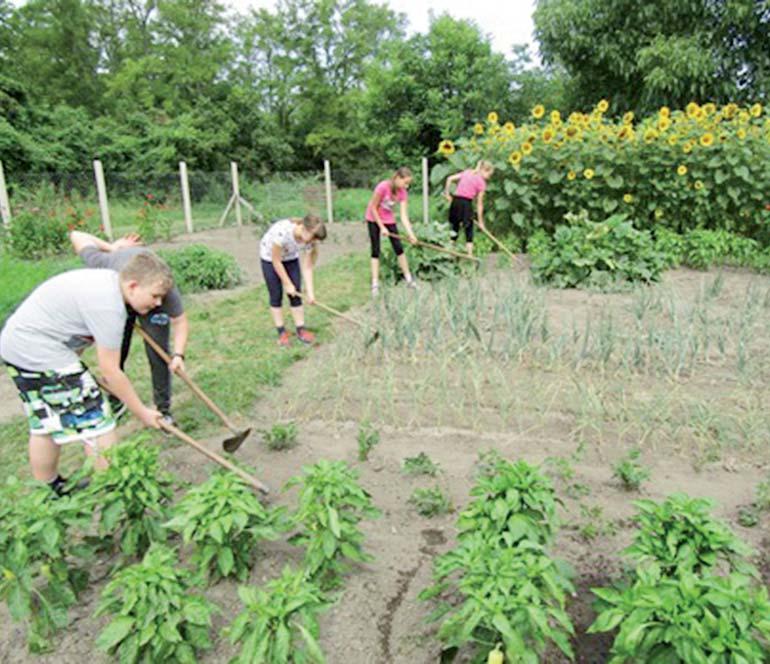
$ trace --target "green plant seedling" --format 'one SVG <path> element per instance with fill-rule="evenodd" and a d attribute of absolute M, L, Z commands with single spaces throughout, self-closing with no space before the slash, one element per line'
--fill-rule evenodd
<path fill-rule="evenodd" d="M 403 460 L 403 470 L 406 475 L 421 475 L 436 476 L 440 470 L 439 465 L 432 460 L 424 451 L 413 457 L 408 457 Z"/>
<path fill-rule="evenodd" d="M 380 441 L 380 432 L 368 421 L 363 421 L 359 426 L 357 438 L 358 446 L 358 461 L 366 461 L 370 452 Z"/>
<path fill-rule="evenodd" d="M 587 541 L 592 541 L 600 537 L 604 537 L 613 536 L 617 531 L 617 527 L 615 523 L 605 518 L 603 508 L 598 505 L 594 505 L 590 506 L 581 504 L 580 509 L 583 520 L 578 527 L 578 531 L 581 537 Z"/>
<path fill-rule="evenodd" d="M 188 573 L 179 563 L 175 550 L 161 544 L 153 544 L 140 562 L 120 570 L 107 585 L 102 593 L 95 615 L 110 614 L 112 619 L 95 641 L 98 648 L 115 656 L 127 664 L 142 662 L 184 662 L 192 664 L 198 661 L 197 652 L 210 648 L 211 614 L 218 609 L 202 595 L 194 592 Z"/>
<path fill-rule="evenodd" d="M 298 429 L 295 422 L 291 421 L 286 423 L 278 423 L 273 425 L 270 430 L 262 430 L 264 441 L 269 449 L 275 451 L 290 449 L 296 446 L 297 442 Z"/>
<path fill-rule="evenodd" d="M 448 496 L 446 496 L 440 487 L 434 487 L 430 488 L 419 488 L 414 490 L 410 497 L 408 502 L 415 507 L 416 511 L 422 516 L 429 517 L 433 517 L 442 515 L 452 511 L 452 503 Z"/>
<path fill-rule="evenodd" d="M 629 452 L 627 456 L 614 466 L 613 471 L 613 476 L 620 480 L 625 490 L 630 491 L 638 491 L 642 483 L 650 477 L 650 470 L 639 463 L 641 452 L 638 448 Z"/>

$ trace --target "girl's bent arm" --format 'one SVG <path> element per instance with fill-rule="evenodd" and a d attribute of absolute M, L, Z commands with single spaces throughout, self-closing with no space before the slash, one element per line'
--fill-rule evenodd
<path fill-rule="evenodd" d="M 412 228 L 410 221 L 408 217 L 408 204 L 406 200 L 400 202 L 400 216 L 408 235 L 409 241 L 413 244 L 417 243 L 417 239 Z"/>
<path fill-rule="evenodd" d="M 484 191 L 478 193 L 477 200 L 477 214 L 478 222 L 479 226 L 483 229 L 485 228 L 484 223 L 483 215 L 484 209 Z"/>

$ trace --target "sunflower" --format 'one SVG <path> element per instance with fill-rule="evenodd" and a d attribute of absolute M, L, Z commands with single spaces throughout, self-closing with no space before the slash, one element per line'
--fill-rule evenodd
<path fill-rule="evenodd" d="M 738 138 L 741 140 L 743 140 L 747 137 L 747 133 L 745 129 L 741 128 L 739 128 L 736 133 Z"/>
<path fill-rule="evenodd" d="M 550 119 L 551 123 L 557 125 L 561 124 L 561 116 L 560 111 L 556 110 L 552 110 L 550 114 Z"/>
<path fill-rule="evenodd" d="M 628 204 L 632 203 L 634 199 L 633 200 L 633 195 L 629 193 L 625 193 L 623 197 L 623 201 Z"/>
<path fill-rule="evenodd" d="M 605 113 L 608 110 L 609 106 L 609 102 L 605 99 L 603 99 L 598 102 L 596 109 L 601 113 Z"/>
<path fill-rule="evenodd" d="M 443 155 L 452 155 L 455 151 L 455 147 L 451 140 L 445 140 L 440 143 L 438 148 L 438 152 Z"/>
<path fill-rule="evenodd" d="M 542 133 L 542 139 L 544 143 L 549 143 L 553 140 L 554 136 L 554 132 L 551 128 L 547 127 L 546 128 Z"/>
<path fill-rule="evenodd" d="M 664 106 L 659 109 L 659 114 L 661 118 L 669 118 L 670 116 L 670 111 L 669 107 L 665 106 Z"/>
<path fill-rule="evenodd" d="M 623 123 L 623 124 L 628 125 L 632 124 L 634 117 L 634 113 L 633 111 L 629 111 L 624 114 L 622 119 Z"/>
<path fill-rule="evenodd" d="M 571 124 L 578 124 L 582 122 L 582 114 L 578 112 L 571 112 L 568 118 L 568 122 Z"/>
<path fill-rule="evenodd" d="M 700 112 L 700 106 L 695 102 L 691 102 L 687 104 L 686 109 L 687 116 L 691 118 L 696 118 Z"/>
<path fill-rule="evenodd" d="M 755 104 L 751 106 L 750 111 L 751 116 L 755 118 L 757 118 L 761 116 L 762 112 L 762 105 L 759 103 L 755 103 Z"/>
<path fill-rule="evenodd" d="M 710 147 L 714 142 L 714 136 L 710 133 L 706 133 L 701 136 L 699 141 L 701 146 L 706 147 Z"/>
<path fill-rule="evenodd" d="M 510 136 L 513 136 L 515 132 L 515 127 L 514 123 L 509 121 L 504 124 L 503 127 L 504 132 Z"/>
<path fill-rule="evenodd" d="M 670 146 L 674 146 L 678 143 L 679 137 L 677 134 L 671 134 L 670 136 L 669 134 L 667 141 Z"/>
<path fill-rule="evenodd" d="M 521 150 L 524 155 L 528 155 L 532 153 L 533 147 L 531 143 L 527 141 L 528 142 L 524 142 L 521 146 Z"/>
<path fill-rule="evenodd" d="M 657 139 L 659 135 L 657 131 L 653 128 L 648 128 L 644 134 L 644 139 L 645 143 L 652 143 Z"/>
<path fill-rule="evenodd" d="M 739 123 L 743 124 L 747 124 L 750 120 L 750 113 L 744 110 L 743 110 L 739 112 L 738 117 Z"/>
<path fill-rule="evenodd" d="M 487 118 L 487 122 L 490 124 L 497 124 L 498 122 L 498 114 L 493 111 L 488 113 Z"/>
<path fill-rule="evenodd" d="M 694 183 L 694 188 L 699 191 L 703 189 L 704 188 L 704 184 L 702 181 L 698 180 Z"/>
<path fill-rule="evenodd" d="M 723 107 L 722 111 L 725 118 L 729 120 L 733 118 L 736 114 L 738 110 L 737 104 L 733 103 L 729 103 Z"/>
<path fill-rule="evenodd" d="M 521 152 L 517 151 L 513 151 L 509 156 L 508 160 L 511 165 L 516 166 L 521 162 L 522 156 Z"/>
<path fill-rule="evenodd" d="M 574 170 L 570 170 L 567 175 L 567 179 L 570 181 L 575 180 L 577 175 L 575 171 Z"/>
<path fill-rule="evenodd" d="M 692 150 L 693 149 L 695 144 L 692 140 L 688 140 L 683 146 L 682 149 L 685 154 L 689 154 Z"/>
<path fill-rule="evenodd" d="M 680 164 L 677 169 L 677 173 L 679 176 L 683 176 L 687 174 L 688 170 L 685 164 Z"/>
<path fill-rule="evenodd" d="M 595 174 L 594 170 L 590 168 L 586 168 L 583 172 L 584 177 L 589 180 L 593 178 Z"/>
<path fill-rule="evenodd" d="M 667 117 L 661 117 L 658 121 L 657 126 L 660 131 L 666 131 L 671 125 L 671 120 Z"/>
<path fill-rule="evenodd" d="M 532 109 L 531 114 L 535 119 L 539 119 L 543 117 L 545 113 L 545 108 L 542 104 L 538 104 Z"/>
<path fill-rule="evenodd" d="M 713 115 L 716 111 L 716 106 L 714 103 L 710 102 L 703 105 L 702 109 L 706 117 Z"/>
<path fill-rule="evenodd" d="M 628 125 L 624 125 L 620 130 L 617 135 L 618 139 L 624 140 L 630 137 L 631 133 L 630 127 Z"/>
<path fill-rule="evenodd" d="M 566 136 L 569 138 L 573 138 L 579 135 L 579 129 L 576 127 L 571 125 L 566 128 Z"/>

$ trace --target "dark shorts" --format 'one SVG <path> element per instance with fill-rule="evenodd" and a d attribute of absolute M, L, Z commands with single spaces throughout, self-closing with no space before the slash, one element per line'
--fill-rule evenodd
<path fill-rule="evenodd" d="M 7 364 L 7 370 L 18 390 L 23 403 L 31 434 L 43 436 L 50 435 L 57 445 L 80 440 L 86 442 L 112 431 L 116 425 L 108 400 L 104 399 L 97 383 L 85 366 L 78 363 L 61 371 L 30 371 Z"/>
<path fill-rule="evenodd" d="M 271 261 L 261 259 L 261 263 L 263 274 L 268 291 L 269 297 L 269 303 L 272 308 L 279 308 L 282 306 L 283 294 L 283 284 Z M 288 274 L 289 278 L 294 285 L 297 291 L 301 291 L 301 272 L 299 259 L 284 261 L 282 263 Z M 302 302 L 301 298 L 296 296 L 289 296 L 290 307 L 296 307 L 301 306 Z"/>
<path fill-rule="evenodd" d="M 380 243 L 381 233 L 378 224 L 374 222 L 367 221 L 371 247 L 371 258 L 380 258 Z M 397 257 L 404 253 L 400 238 L 389 237 L 391 244 Z M 396 224 L 386 224 L 387 233 L 398 234 L 398 232 Z"/>
<path fill-rule="evenodd" d="M 457 237 L 459 233 L 460 225 L 463 225 L 467 242 L 472 242 L 474 229 L 473 218 L 474 214 L 472 200 L 465 198 L 453 196 L 449 211 L 449 220 L 452 227 L 453 238 Z"/>

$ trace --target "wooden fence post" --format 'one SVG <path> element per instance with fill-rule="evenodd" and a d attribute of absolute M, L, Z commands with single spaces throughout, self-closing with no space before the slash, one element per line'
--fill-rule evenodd
<path fill-rule="evenodd" d="M 240 200 L 239 186 L 238 167 L 237 163 L 233 161 L 231 164 L 231 173 L 233 196 L 233 201 L 235 206 L 237 225 L 242 227 L 241 198 Z"/>
<path fill-rule="evenodd" d="M 423 208 L 423 220 L 426 224 L 430 221 L 429 216 L 429 190 L 428 159 L 424 157 L 422 159 L 422 170 L 423 188 L 422 192 Z"/>
<path fill-rule="evenodd" d="M 185 161 L 179 162 L 180 175 L 182 198 L 184 217 L 186 229 L 188 233 L 193 233 L 193 222 L 192 217 L 190 195 L 187 168 Z"/>
<path fill-rule="evenodd" d="M 97 189 L 98 199 L 102 223 L 106 235 L 109 240 L 113 240 L 113 236 L 109 212 L 107 193 L 101 160 L 95 159 L 93 163 Z"/>
<path fill-rule="evenodd" d="M 329 224 L 333 223 L 333 213 L 332 190 L 330 162 L 324 159 L 325 194 L 326 198 L 327 222 Z"/>
<path fill-rule="evenodd" d="M 0 216 L 2 217 L 2 221 L 6 228 L 10 226 L 12 217 L 7 192 L 2 161 L 0 161 Z"/>

